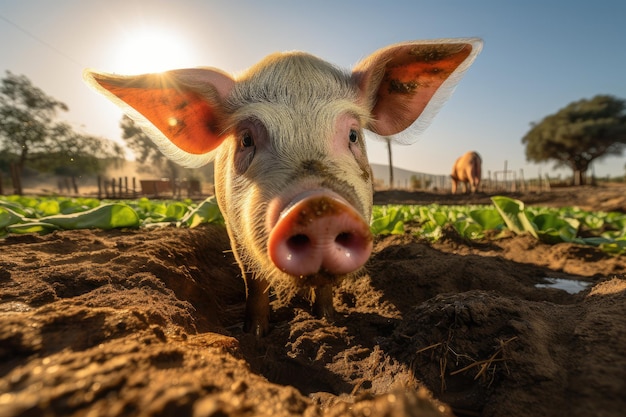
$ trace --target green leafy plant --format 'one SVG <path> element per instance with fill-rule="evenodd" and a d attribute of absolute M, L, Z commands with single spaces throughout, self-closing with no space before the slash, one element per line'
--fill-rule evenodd
<path fill-rule="evenodd" d="M 614 212 L 589 212 L 571 206 L 559 209 L 543 207 L 526 207 L 522 201 L 501 196 L 494 196 L 491 205 L 444 206 L 435 204 L 429 205 L 374 205 L 371 229 L 375 235 L 412 233 L 433 241 L 440 239 L 446 227 L 451 227 L 464 239 L 496 239 L 507 230 L 517 234 L 528 234 L 549 244 L 564 242 L 595 246 L 609 253 L 616 254 L 626 253 L 626 214 Z M 109 229 L 116 228 L 149 228 L 172 224 L 181 227 L 195 227 L 203 223 L 223 224 L 224 220 L 214 198 L 209 198 L 199 203 L 187 199 L 182 201 L 141 199 L 120 201 L 103 201 L 91 198 L 0 196 L 0 237 L 13 233 L 48 233 L 55 230 L 91 228 Z"/>
<path fill-rule="evenodd" d="M 517 234 L 528 234 L 544 242 L 551 244 L 566 242 L 596 246 L 607 252 L 617 254 L 626 253 L 626 214 L 614 212 L 588 212 L 578 208 L 566 207 L 561 209 L 542 207 L 526 207 L 522 201 L 502 196 L 493 196 L 493 206 L 443 206 L 435 204 L 422 206 L 397 205 L 377 206 L 374 210 L 374 219 L 372 223 L 372 232 L 376 234 L 405 233 L 409 224 L 411 232 L 421 237 L 434 241 L 441 239 L 444 227 L 453 227 L 461 237 L 472 240 L 485 238 L 487 232 L 497 232 L 489 234 L 490 238 L 499 238 L 501 232 L 508 230 Z"/>
<path fill-rule="evenodd" d="M 534 226 L 529 220 L 524 208 L 524 203 L 518 200 L 500 196 L 496 196 L 491 198 L 498 212 L 509 229 L 517 234 L 528 233 L 535 237 L 539 237 Z"/>
<path fill-rule="evenodd" d="M 209 198 L 198 204 L 190 200 L 174 201 L 150 200 L 146 198 L 123 201 L 106 201 L 84 198 L 38 197 L 8 196 L 10 197 L 0 197 L 0 237 L 9 234 L 38 233 L 42 234 L 57 230 L 65 230 L 95 228 L 103 229 L 153 227 L 174 224 L 179 226 L 194 227 L 204 222 L 223 223 L 223 219 L 214 198 Z"/>

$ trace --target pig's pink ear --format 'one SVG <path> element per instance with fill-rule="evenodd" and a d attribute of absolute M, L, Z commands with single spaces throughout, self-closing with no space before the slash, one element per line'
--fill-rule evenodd
<path fill-rule="evenodd" d="M 474 39 L 450 39 L 401 43 L 381 49 L 364 60 L 355 67 L 353 75 L 359 86 L 363 99 L 370 107 L 373 121 L 369 129 L 382 136 L 389 136 L 399 143 L 411 143 L 417 140 L 417 135 L 424 130 L 449 96 L 464 73 L 472 63 L 482 48 L 482 40 Z"/>
<path fill-rule="evenodd" d="M 149 135 L 166 157 L 184 166 L 191 167 L 199 167 L 211 161 L 217 148 L 224 139 L 222 128 L 225 117 L 222 101 L 232 89 L 234 82 L 232 78 L 218 70 L 206 68 L 176 70 L 157 74 L 148 74 L 133 76 L 123 76 L 99 73 L 89 70 L 84 71 L 84 79 L 92 87 L 115 103 Z"/>

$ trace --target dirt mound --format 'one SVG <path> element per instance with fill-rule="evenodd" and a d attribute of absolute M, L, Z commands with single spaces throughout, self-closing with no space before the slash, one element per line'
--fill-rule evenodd
<path fill-rule="evenodd" d="M 271 334 L 260 341 L 242 332 L 245 289 L 222 227 L 207 225 L 192 229 L 169 228 L 140 231 L 65 231 L 43 236 L 13 236 L 0 241 L 0 416 L 35 415 L 73 415 L 314 416 L 433 416 L 622 415 L 626 402 L 626 259 L 605 254 L 593 248 L 567 244 L 548 246 L 526 236 L 512 236 L 494 241 L 466 242 L 450 231 L 435 245 L 408 235 L 378 237 L 366 274 L 344 283 L 335 291 L 336 319 L 333 324 L 311 316 L 309 304 L 297 298 L 288 306 L 274 305 Z M 582 292 L 570 293 L 552 286 L 556 282 L 584 283 Z"/>

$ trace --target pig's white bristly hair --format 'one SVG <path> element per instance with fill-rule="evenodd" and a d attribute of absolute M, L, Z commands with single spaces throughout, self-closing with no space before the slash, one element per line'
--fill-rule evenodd
<path fill-rule="evenodd" d="M 404 130 L 393 135 L 384 136 L 368 131 L 371 136 L 379 140 L 384 140 L 388 138 L 395 143 L 405 145 L 409 145 L 417 142 L 421 133 L 425 131 L 431 123 L 433 119 L 443 106 L 449 97 L 451 96 L 460 80 L 482 49 L 483 41 L 479 38 L 456 38 L 452 39 L 445 39 L 427 40 L 419 43 L 426 44 L 436 44 L 448 41 L 451 43 L 467 43 L 472 45 L 472 50 L 468 56 L 450 75 L 441 85 L 428 103 L 420 116 L 408 127 Z"/>
<path fill-rule="evenodd" d="M 169 139 L 143 115 L 131 106 L 102 86 L 95 79 L 94 75 L 100 72 L 90 69 L 83 70 L 83 79 L 90 87 L 106 97 L 117 106 L 152 140 L 165 157 L 182 166 L 189 168 L 199 168 L 213 161 L 217 152 L 217 148 L 209 152 L 201 154 L 193 154 L 185 151 L 177 146 Z"/>

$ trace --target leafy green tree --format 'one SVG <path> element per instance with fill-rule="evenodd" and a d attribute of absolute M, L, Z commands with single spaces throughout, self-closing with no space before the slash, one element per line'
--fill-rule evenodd
<path fill-rule="evenodd" d="M 1 80 L 0 89 L 0 139 L 5 153 L 17 156 L 17 164 L 21 173 L 32 153 L 43 153 L 46 141 L 54 128 L 54 119 L 59 110 L 68 111 L 67 105 L 47 95 L 40 89 L 34 86 L 27 77 L 14 75 L 8 70 L 5 77 Z"/>
<path fill-rule="evenodd" d="M 573 170 L 573 183 L 580 185 L 585 183 L 586 173 L 592 161 L 611 155 L 621 155 L 626 144 L 626 102 L 609 95 L 598 95 L 591 99 L 584 99 L 571 103 L 557 112 L 544 118 L 541 122 L 533 124 L 529 132 L 523 137 L 522 141 L 526 146 L 526 156 L 527 160 L 536 162 L 555 161 L 555 167 L 566 166 Z"/>
<path fill-rule="evenodd" d="M 99 172 L 104 168 L 103 164 L 112 159 L 124 157 L 121 147 L 107 140 L 75 132 L 69 124 L 57 120 L 57 112 L 69 110 L 65 104 L 49 96 L 39 88 L 33 85 L 27 77 L 15 75 L 8 70 L 5 77 L 0 82 L 0 152 L 3 160 L 16 163 L 21 173 L 27 164 L 41 171 L 48 172 L 64 172 L 68 175 L 86 174 Z"/>
<path fill-rule="evenodd" d="M 45 167 L 37 166 L 42 171 L 51 171 L 59 175 L 75 176 L 81 174 L 101 174 L 112 161 L 124 159 L 124 152 L 121 146 L 109 140 L 89 135 L 77 133 L 68 125 L 64 123 L 57 123 L 51 131 L 53 140 L 47 142 L 45 146 L 50 147 L 44 155 L 37 155 L 33 158 L 36 163 L 43 164 Z"/>

